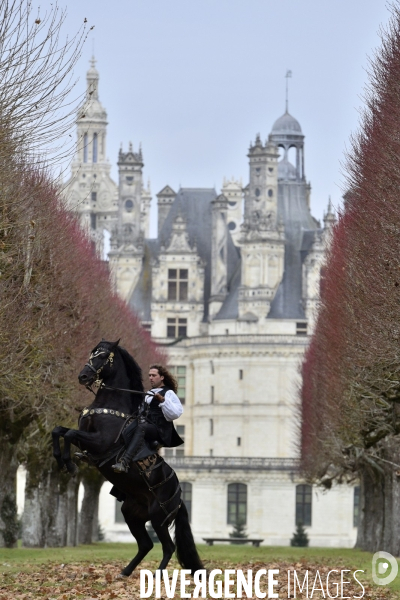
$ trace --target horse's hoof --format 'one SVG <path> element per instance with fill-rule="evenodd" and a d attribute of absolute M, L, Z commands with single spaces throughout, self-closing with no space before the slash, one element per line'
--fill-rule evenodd
<path fill-rule="evenodd" d="M 79 460 L 88 464 L 90 463 L 88 456 L 84 453 L 80 452 L 75 452 L 74 454 L 75 458 Z"/>
<path fill-rule="evenodd" d="M 115 579 L 118 580 L 124 579 L 122 580 L 124 580 L 128 578 L 129 576 L 124 574 L 123 572 L 122 572 L 117 575 L 116 575 Z"/>

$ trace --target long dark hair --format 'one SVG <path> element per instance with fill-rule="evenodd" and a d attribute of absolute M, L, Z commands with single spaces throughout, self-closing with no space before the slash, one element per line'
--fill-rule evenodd
<path fill-rule="evenodd" d="M 164 366 L 160 365 L 152 365 L 151 364 L 150 369 L 155 369 L 158 371 L 159 375 L 164 377 L 164 381 L 163 382 L 165 386 L 177 393 L 178 388 L 178 384 L 176 379 L 175 378 Z"/>

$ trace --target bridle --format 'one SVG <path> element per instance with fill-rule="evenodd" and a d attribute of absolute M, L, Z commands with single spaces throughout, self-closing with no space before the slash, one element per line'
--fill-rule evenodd
<path fill-rule="evenodd" d="M 85 364 L 85 366 L 92 370 L 97 376 L 96 380 L 84 387 L 90 391 L 96 396 L 96 391 L 95 393 L 91 386 L 94 385 L 99 389 L 104 389 L 116 391 L 122 391 L 144 395 L 155 395 L 155 392 L 148 391 L 148 392 L 113 387 L 105 385 L 100 378 L 100 374 L 107 364 L 110 363 L 111 368 L 114 361 L 114 352 L 110 352 L 106 359 L 101 366 L 96 370 L 92 363 L 92 359 L 100 355 L 105 353 L 105 351 L 99 349 L 99 351 L 95 354 L 90 355 L 88 363 Z"/>

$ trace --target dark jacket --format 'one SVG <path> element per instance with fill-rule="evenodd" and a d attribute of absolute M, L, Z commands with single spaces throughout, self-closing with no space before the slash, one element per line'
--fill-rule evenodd
<path fill-rule="evenodd" d="M 164 416 L 159 402 L 154 397 L 149 405 L 147 416 L 147 420 L 154 424 L 157 428 L 159 436 L 159 441 L 166 447 L 176 447 L 181 445 L 185 442 L 180 437 L 175 428 L 172 422 L 166 420 Z M 157 393 L 164 397 L 169 388 L 165 387 Z"/>

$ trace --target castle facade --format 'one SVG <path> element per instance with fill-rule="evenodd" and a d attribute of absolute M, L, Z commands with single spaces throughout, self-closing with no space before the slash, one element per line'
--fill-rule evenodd
<path fill-rule="evenodd" d="M 88 102 L 77 118 L 78 151 L 64 192 L 71 210 L 75 211 L 101 254 L 105 229 L 111 237 L 109 257 L 110 273 L 117 291 L 142 321 L 154 340 L 164 346 L 179 384 L 179 395 L 184 405 L 184 414 L 175 425 L 186 444 L 178 449 L 164 449 L 165 458 L 178 472 L 197 542 L 210 537 L 227 537 L 234 526 L 245 526 L 249 537 L 262 539 L 264 544 L 288 544 L 299 520 L 305 525 L 312 545 L 351 546 L 355 543 L 358 506 L 357 487 L 337 486 L 325 493 L 303 481 L 298 472 L 299 411 L 296 397 L 300 383 L 299 366 L 314 326 L 324 254 L 335 219 L 330 203 L 322 225 L 310 213 L 310 187 L 305 174 L 304 136 L 299 122 L 287 112 L 275 121 L 265 142 L 258 134 L 248 150 L 249 180 L 246 186 L 236 179 L 225 179 L 222 188 L 181 188 L 175 191 L 168 184 L 157 194 L 158 238 L 149 239 L 151 192 L 143 183 L 143 157 L 141 148 L 134 150 L 131 144 L 118 154 L 118 184 L 112 180 L 106 154 L 107 116 L 98 96 L 99 75 L 93 61 L 87 75 Z M 131 541 L 131 536 L 122 520 L 120 510 L 105 483 L 100 500 L 100 517 L 107 539 Z M 116 337 L 127 336 L 128 332 L 116 332 Z"/>

